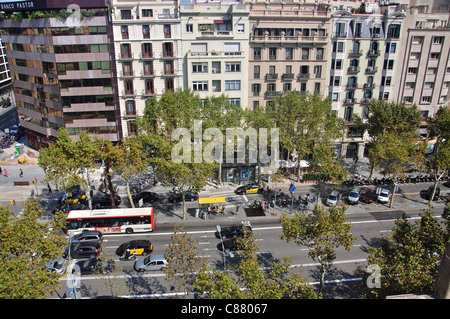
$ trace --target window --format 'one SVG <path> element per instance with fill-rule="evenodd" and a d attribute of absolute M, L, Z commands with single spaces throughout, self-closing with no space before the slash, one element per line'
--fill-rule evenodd
<path fill-rule="evenodd" d="M 398 24 L 390 24 L 388 30 L 388 38 L 399 38 L 400 36 L 400 25 Z"/>
<path fill-rule="evenodd" d="M 122 25 L 121 28 L 122 39 L 129 39 L 128 26 L 124 25 Z"/>
<path fill-rule="evenodd" d="M 125 102 L 126 106 L 126 114 L 129 115 L 136 115 L 136 111 L 135 102 L 134 100 L 128 100 Z"/>
<path fill-rule="evenodd" d="M 411 68 L 408 68 L 408 73 L 411 74 L 417 74 L 417 68 L 413 67 L 409 67 Z"/>
<path fill-rule="evenodd" d="M 322 48 L 317 48 L 316 51 L 316 60 L 323 60 L 324 58 L 324 49 Z"/>
<path fill-rule="evenodd" d="M 261 48 L 259 47 L 255 47 L 253 50 L 253 59 L 256 60 L 261 60 Z"/>
<path fill-rule="evenodd" d="M 431 53 L 430 56 L 431 59 L 439 59 L 439 53 Z"/>
<path fill-rule="evenodd" d="M 237 32 L 240 33 L 244 33 L 245 29 L 245 25 L 243 24 L 238 24 L 237 28 Z"/>
<path fill-rule="evenodd" d="M 193 62 L 192 65 L 192 72 L 195 73 L 207 73 L 208 71 L 208 63 L 206 62 Z"/>
<path fill-rule="evenodd" d="M 332 67 L 333 67 L 337 70 L 341 70 L 342 68 L 342 60 L 340 59 L 336 59 L 335 62 Z"/>
<path fill-rule="evenodd" d="M 121 44 L 121 52 L 122 58 L 132 58 L 131 47 L 131 45 L 129 44 Z"/>
<path fill-rule="evenodd" d="M 153 9 L 142 9 L 142 17 L 153 17 Z"/>
<path fill-rule="evenodd" d="M 188 33 L 192 33 L 193 31 L 193 24 L 186 24 L 186 32 Z"/>
<path fill-rule="evenodd" d="M 389 60 L 388 63 L 388 70 L 392 70 L 393 69 L 394 61 L 395 60 Z"/>
<path fill-rule="evenodd" d="M 260 66 L 254 66 L 254 77 L 255 79 L 259 79 L 260 77 Z"/>
<path fill-rule="evenodd" d="M 151 58 L 152 56 L 152 44 L 150 43 L 143 43 L 142 46 L 142 57 L 147 58 Z"/>
<path fill-rule="evenodd" d="M 291 91 L 291 83 L 283 83 L 283 92 L 286 92 Z"/>
<path fill-rule="evenodd" d="M 333 52 L 344 52 L 344 42 L 333 42 Z"/>
<path fill-rule="evenodd" d="M 155 93 L 154 88 L 154 83 L 153 79 L 146 79 L 145 82 L 145 93 L 148 94 L 153 94 Z"/>
<path fill-rule="evenodd" d="M 269 59 L 272 60 L 276 60 L 277 58 L 277 48 L 269 48 Z"/>
<path fill-rule="evenodd" d="M 144 61 L 143 63 L 144 71 L 144 75 L 153 75 L 153 61 Z"/>
<path fill-rule="evenodd" d="M 163 26 L 164 34 L 164 38 L 171 38 L 171 26 L 170 24 L 166 24 Z"/>
<path fill-rule="evenodd" d="M 165 60 L 164 63 L 164 74 L 167 75 L 173 75 L 174 73 L 174 67 L 173 60 Z"/>
<path fill-rule="evenodd" d="M 285 48 L 285 59 L 288 60 L 292 60 L 293 58 L 294 53 L 294 49 L 292 48 Z"/>
<path fill-rule="evenodd" d="M 226 80 L 225 83 L 225 89 L 226 91 L 235 90 L 240 90 L 241 86 L 241 81 L 239 80 Z"/>
<path fill-rule="evenodd" d="M 149 25 L 143 25 L 142 28 L 143 38 L 145 39 L 149 39 L 150 37 L 150 30 Z"/>
<path fill-rule="evenodd" d="M 422 98 L 422 102 L 425 103 L 430 103 L 431 101 L 431 97 L 429 96 L 423 96 Z"/>
<path fill-rule="evenodd" d="M 132 66 L 132 62 L 125 62 L 122 64 L 123 70 L 123 75 L 125 76 L 129 76 L 133 75 L 132 70 L 133 70 Z"/>
<path fill-rule="evenodd" d="M 132 19 L 131 10 L 121 10 L 121 19 L 123 20 L 128 19 Z"/>
<path fill-rule="evenodd" d="M 439 44 L 443 43 L 443 37 L 438 36 L 434 36 L 436 37 L 433 37 L 433 44 Z"/>
<path fill-rule="evenodd" d="M 169 42 L 164 42 L 163 45 L 162 50 L 163 48 L 163 56 L 166 57 L 172 57 L 174 56 L 173 47 L 173 43 Z"/>
<path fill-rule="evenodd" d="M 229 63 L 225 63 L 225 72 L 240 72 L 240 62 L 227 62 Z"/>
<path fill-rule="evenodd" d="M 127 95 L 132 95 L 134 93 L 133 86 L 133 80 L 129 79 L 130 80 L 126 80 L 124 81 L 125 93 Z"/>
<path fill-rule="evenodd" d="M 192 82 L 193 91 L 208 91 L 208 82 L 206 81 L 196 81 Z"/>
<path fill-rule="evenodd" d="M 309 60 L 309 48 L 302 48 L 302 60 Z"/>
<path fill-rule="evenodd" d="M 240 106 L 240 98 L 229 98 L 229 100 L 228 100 L 230 104 L 235 104 L 236 106 Z"/>
<path fill-rule="evenodd" d="M 259 96 L 260 94 L 261 88 L 261 84 L 257 83 L 253 84 L 252 83 L 252 88 L 253 96 Z"/>
<path fill-rule="evenodd" d="M 241 55 L 240 48 L 240 43 L 224 43 L 224 54 L 227 55 Z"/>
<path fill-rule="evenodd" d="M 434 87 L 434 83 L 432 82 L 425 82 L 424 88 L 425 87 L 427 89 L 432 89 Z"/>
<path fill-rule="evenodd" d="M 414 89 L 415 87 L 415 82 L 406 82 L 405 87 L 410 89 Z"/>
<path fill-rule="evenodd" d="M 332 101 L 338 101 L 339 99 L 339 93 L 332 93 L 331 96 Z"/>
<path fill-rule="evenodd" d="M 171 91 L 173 91 L 174 87 L 174 82 L 173 78 L 166 78 L 165 81 L 165 90 L 166 92 Z"/>

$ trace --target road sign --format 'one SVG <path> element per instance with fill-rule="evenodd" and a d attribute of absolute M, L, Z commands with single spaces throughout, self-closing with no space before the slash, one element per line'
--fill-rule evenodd
<path fill-rule="evenodd" d="M 289 188 L 290 193 L 293 194 L 294 194 L 295 190 L 296 190 L 296 188 L 292 182 Z"/>

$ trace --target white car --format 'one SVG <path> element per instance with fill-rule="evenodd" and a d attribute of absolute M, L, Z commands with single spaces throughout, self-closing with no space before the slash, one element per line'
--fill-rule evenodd
<path fill-rule="evenodd" d="M 377 200 L 378 202 L 383 203 L 388 203 L 390 198 L 390 191 L 386 189 L 380 189 L 382 190 L 378 193 Z"/>
<path fill-rule="evenodd" d="M 352 189 L 348 196 L 348 203 L 351 204 L 357 204 L 359 200 L 361 194 L 359 189 L 355 188 L 353 189 Z"/>
<path fill-rule="evenodd" d="M 338 205 L 338 203 L 340 199 L 340 193 L 337 191 L 335 190 L 331 192 L 331 193 L 328 197 L 326 201 L 326 204 L 329 206 L 334 206 Z"/>
<path fill-rule="evenodd" d="M 168 264 L 166 259 L 165 259 L 164 255 L 150 255 L 142 259 L 138 259 L 134 264 L 134 269 L 139 272 L 142 272 L 148 270 L 152 271 L 153 270 L 162 270 L 162 269 L 167 267 Z"/>

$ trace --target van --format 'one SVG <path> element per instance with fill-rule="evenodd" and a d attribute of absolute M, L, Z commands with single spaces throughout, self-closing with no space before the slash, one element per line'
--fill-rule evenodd
<path fill-rule="evenodd" d="M 329 206 L 333 206 L 337 205 L 340 199 L 340 193 L 337 191 L 335 190 L 331 192 L 331 193 L 328 197 L 326 203 Z"/>

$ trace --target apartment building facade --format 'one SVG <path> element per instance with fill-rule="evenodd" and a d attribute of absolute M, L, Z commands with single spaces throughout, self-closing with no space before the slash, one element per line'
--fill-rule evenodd
<path fill-rule="evenodd" d="M 399 83 L 395 98 L 398 102 L 404 102 L 409 105 L 416 104 L 422 115 L 422 124 L 421 133 L 423 137 L 427 135 L 426 125 L 428 117 L 432 117 L 440 107 L 449 107 L 450 91 L 450 29 L 448 25 L 450 17 L 450 1 L 414 1 L 406 12 L 407 17 L 404 35 L 404 42 L 400 59 L 402 66 L 397 78 Z"/>
<path fill-rule="evenodd" d="M 183 75 L 182 64 L 183 58 L 182 54 L 180 20 L 177 1 L 169 0 L 144 1 L 146 0 L 132 1 L 112 0 L 113 9 L 112 18 L 116 65 L 118 73 L 118 89 L 120 114 L 124 136 L 132 136 L 136 134 L 136 128 L 133 122 L 137 116 L 142 115 L 147 101 L 151 98 L 158 98 L 167 91 L 184 87 L 182 81 Z"/>
<path fill-rule="evenodd" d="M 20 123 L 26 130 L 30 146 L 37 149 L 56 142 L 58 129 L 65 126 L 74 139 L 84 130 L 115 142 L 122 138 L 115 93 L 115 70 L 112 44 L 109 40 L 112 31 L 108 19 L 108 10 L 103 0 L 78 1 L 82 11 L 73 25 L 69 25 L 67 17 L 58 16 L 59 10 L 67 8 L 69 1 L 48 1 L 42 10 L 49 10 L 46 18 L 43 12 L 26 8 L 21 12 L 4 10 L 6 16 L 0 23 L 1 35 L 6 48 L 10 71 L 13 81 L 14 92 Z"/>
<path fill-rule="evenodd" d="M 228 96 L 230 102 L 247 109 L 248 89 L 248 41 L 250 29 L 249 24 L 249 7 L 241 1 L 230 1 L 182 1 L 180 5 L 181 32 L 182 36 L 183 74 L 183 86 L 192 90 L 203 99 L 212 96 L 219 96 L 223 94 Z"/>
<path fill-rule="evenodd" d="M 11 84 L 11 77 L 8 65 L 8 62 L 6 54 L 6 49 L 0 37 L 0 88 L 4 87 L 10 84 Z"/>
<path fill-rule="evenodd" d="M 398 7 L 399 10 L 389 10 L 389 6 L 371 13 L 361 12 L 350 12 L 346 10 L 337 10 L 332 13 L 331 51 L 328 58 L 330 62 L 330 68 L 328 88 L 328 93 L 332 103 L 332 108 L 347 125 L 347 133 L 336 149 L 336 153 L 345 158 L 363 157 L 367 151 L 365 145 L 367 138 L 357 128 L 353 121 L 356 114 L 364 120 L 368 118 L 370 102 L 375 99 L 393 100 L 397 86 L 396 75 L 402 69 L 399 62 L 401 42 L 401 34 L 405 17 L 403 7 Z"/>
<path fill-rule="evenodd" d="M 281 2 L 271 2 L 255 0 L 250 3 L 250 32 L 249 79 L 249 93 L 248 104 L 250 109 L 260 106 L 264 107 L 273 103 L 273 99 L 278 96 L 282 96 L 286 91 L 294 91 L 300 94 L 309 94 L 315 92 L 325 95 L 326 77 L 328 66 L 328 57 L 330 47 L 329 36 L 331 28 L 331 13 L 326 6 L 318 5 L 314 3 L 305 3 L 301 1 Z"/>

